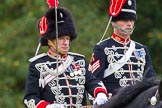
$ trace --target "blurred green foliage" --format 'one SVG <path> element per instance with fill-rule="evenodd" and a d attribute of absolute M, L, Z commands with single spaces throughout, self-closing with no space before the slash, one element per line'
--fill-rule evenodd
<path fill-rule="evenodd" d="M 13 108 L 13 106 L 16 108 L 23 108 L 22 100 L 24 91 L 25 80 L 28 72 L 28 59 L 34 56 L 38 42 L 39 34 L 38 36 L 37 23 L 38 19 L 43 16 L 48 7 L 45 0 L 41 1 L 42 0 L 25 0 L 3 0 L 0 4 L 0 16 L 1 20 L 0 29 L 0 82 L 0 106 L 4 108 Z M 85 55 L 88 63 L 89 61 L 93 47 L 101 38 L 108 22 L 109 17 L 107 11 L 109 0 L 60 0 L 59 6 L 67 7 L 72 13 L 74 17 L 78 31 L 78 38 L 72 42 L 71 47 L 71 51 L 77 52 Z M 158 73 L 159 77 L 162 77 L 161 73 L 162 69 L 161 70 L 162 59 L 161 57 L 162 53 L 161 48 L 162 50 L 162 19 L 161 21 L 162 13 L 162 3 L 160 3 L 160 0 L 149 0 L 145 1 L 141 0 L 137 2 L 137 9 L 138 19 L 136 24 L 136 28 L 131 38 L 137 41 L 148 46 L 152 57 L 153 64 L 155 68 Z M 111 26 L 107 32 L 106 37 L 110 36 L 112 29 Z M 42 47 L 39 54 L 47 49 Z"/>

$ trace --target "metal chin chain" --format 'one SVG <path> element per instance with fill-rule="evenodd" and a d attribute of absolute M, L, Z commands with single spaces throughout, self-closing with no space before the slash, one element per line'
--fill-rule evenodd
<path fill-rule="evenodd" d="M 150 102 L 150 103 L 153 107 L 154 108 L 154 107 L 157 103 L 157 100 L 158 90 L 157 90 L 154 96 L 151 97 Z"/>
<path fill-rule="evenodd" d="M 121 28 L 116 24 L 113 22 L 111 22 L 112 26 L 115 28 L 128 35 L 131 35 L 133 32 L 135 27 L 133 27 L 133 28 L 129 30 L 125 30 Z"/>

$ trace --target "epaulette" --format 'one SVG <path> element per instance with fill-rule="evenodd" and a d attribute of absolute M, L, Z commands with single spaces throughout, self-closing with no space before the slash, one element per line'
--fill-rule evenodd
<path fill-rule="evenodd" d="M 97 43 L 97 45 L 98 45 L 103 42 L 111 38 L 109 37 Z"/>
<path fill-rule="evenodd" d="M 43 54 L 40 54 L 29 59 L 29 62 L 32 62 L 38 59 L 47 55 L 46 53 L 41 53 Z"/>
<path fill-rule="evenodd" d="M 77 53 L 72 52 L 68 52 L 68 54 L 73 55 L 84 57 L 86 57 L 84 55 Z"/>
<path fill-rule="evenodd" d="M 135 43 L 140 45 L 142 46 L 144 45 L 138 42 L 134 41 Z"/>

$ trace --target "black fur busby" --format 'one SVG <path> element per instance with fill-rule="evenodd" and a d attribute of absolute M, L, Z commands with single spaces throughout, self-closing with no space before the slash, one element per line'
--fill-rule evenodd
<path fill-rule="evenodd" d="M 118 16 L 114 17 L 112 17 L 112 21 L 114 22 L 120 20 L 126 20 L 130 19 L 136 21 L 137 20 L 136 9 L 136 0 L 126 0 L 126 2 L 122 8 L 122 9 Z"/>
<path fill-rule="evenodd" d="M 67 8 L 62 8 L 64 7 L 60 8 L 60 6 L 57 10 L 57 17 L 58 37 L 59 37 L 63 36 L 68 35 L 70 36 L 70 40 L 72 40 L 76 38 L 77 36 L 77 32 L 75 24 L 71 13 Z M 55 17 L 56 19 L 55 12 L 55 8 L 49 8 L 45 14 L 45 16 L 44 16 L 46 19 L 47 24 L 45 24 L 45 25 L 47 29 L 46 30 L 41 37 L 40 40 L 42 46 L 47 46 L 47 41 L 50 40 L 55 39 L 56 37 L 56 22 Z M 39 19 L 38 26 L 40 33 L 41 35 L 40 26 L 40 21 Z"/>

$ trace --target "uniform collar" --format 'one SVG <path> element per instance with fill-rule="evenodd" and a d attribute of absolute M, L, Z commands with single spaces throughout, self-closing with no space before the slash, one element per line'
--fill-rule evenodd
<path fill-rule="evenodd" d="M 55 59 L 57 58 L 57 57 L 56 53 L 53 52 L 49 49 L 47 53 L 49 56 Z M 68 54 L 59 54 L 58 57 L 58 59 L 66 59 L 67 55 Z"/>
<path fill-rule="evenodd" d="M 126 39 L 125 39 L 121 36 L 117 35 L 114 33 L 113 32 L 112 38 L 117 41 L 121 43 L 128 43 L 130 41 L 130 37 L 129 37 Z"/>

